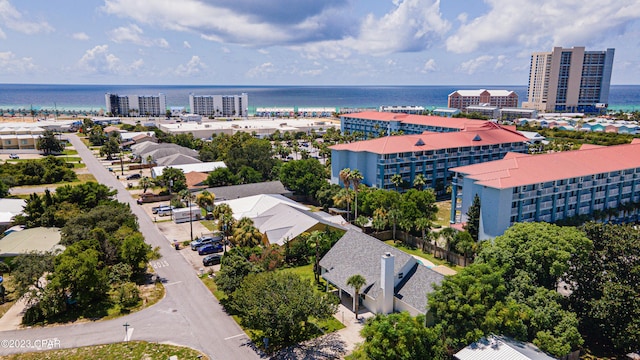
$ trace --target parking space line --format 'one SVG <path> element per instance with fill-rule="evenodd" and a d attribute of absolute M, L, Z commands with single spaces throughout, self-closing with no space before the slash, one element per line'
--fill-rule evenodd
<path fill-rule="evenodd" d="M 242 334 L 239 334 L 225 338 L 224 339 L 224 340 L 228 340 L 239 337 L 246 336 L 246 334 L 244 333 L 240 333 Z"/>

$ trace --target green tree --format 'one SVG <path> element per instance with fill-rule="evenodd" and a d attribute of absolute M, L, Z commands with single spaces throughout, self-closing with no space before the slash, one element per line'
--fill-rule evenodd
<path fill-rule="evenodd" d="M 363 176 L 359 170 L 355 169 L 350 172 L 349 177 L 349 182 L 353 187 L 355 195 L 354 207 L 355 209 L 354 218 L 358 218 L 358 194 L 360 185 L 362 180 L 363 180 Z"/>
<path fill-rule="evenodd" d="M 324 168 L 317 159 L 310 159 L 289 161 L 281 166 L 280 171 L 280 180 L 286 188 L 292 191 L 296 194 L 310 197 L 316 194 L 326 183 L 326 172 Z"/>
<path fill-rule="evenodd" d="M 150 187 L 152 187 L 153 183 L 149 177 L 145 176 L 140 179 L 139 184 L 143 189 L 143 193 L 147 193 L 146 192 Z"/>
<path fill-rule="evenodd" d="M 206 190 L 204 190 L 199 194 L 197 195 L 196 202 L 199 206 L 207 210 L 208 211 L 212 211 L 214 206 L 215 196 L 216 195 Z"/>
<path fill-rule="evenodd" d="M 233 239 L 234 245 L 242 247 L 252 247 L 260 245 L 262 242 L 263 237 L 259 230 L 254 226 L 252 221 L 248 218 L 244 218 L 239 221 L 246 219 L 250 221 L 249 222 L 236 227 L 233 232 Z"/>
<path fill-rule="evenodd" d="M 157 177 L 158 181 L 163 184 L 164 187 L 168 189 L 172 192 L 178 193 L 183 190 L 187 189 L 186 178 L 183 170 L 177 168 L 169 167 L 164 168 L 161 176 Z"/>
<path fill-rule="evenodd" d="M 141 233 L 135 232 L 124 239 L 120 246 L 120 257 L 123 263 L 128 264 L 131 268 L 134 275 L 142 275 L 146 270 L 149 255 L 151 251 L 151 246 L 144 241 L 144 238 Z"/>
<path fill-rule="evenodd" d="M 357 274 L 350 276 L 347 280 L 346 284 L 354 289 L 353 302 L 353 310 L 355 314 L 355 318 L 358 319 L 359 302 L 360 292 L 363 286 L 366 285 L 366 279 L 362 275 Z"/>
<path fill-rule="evenodd" d="M 449 358 L 441 339 L 442 328 L 438 327 L 425 327 L 424 314 L 414 318 L 406 312 L 387 314 L 379 314 L 367 320 L 360 334 L 366 339 L 356 353 L 363 352 L 367 359 L 393 359 L 404 360 L 421 359 L 444 360 Z"/>
<path fill-rule="evenodd" d="M 402 219 L 402 213 L 400 210 L 396 209 L 391 209 L 387 214 L 387 218 L 388 222 L 392 225 L 392 236 L 395 241 L 396 239 L 396 227 L 400 222 Z"/>
<path fill-rule="evenodd" d="M 478 241 L 479 232 L 480 214 L 480 205 L 481 207 L 479 195 L 475 194 L 472 204 L 467 211 L 467 222 L 464 228 L 471 236 L 474 241 Z"/>
<path fill-rule="evenodd" d="M 44 290 L 46 283 L 44 274 L 53 271 L 53 263 L 54 255 L 51 253 L 45 253 L 31 252 L 16 257 L 13 261 L 13 279 L 15 286 L 16 298 L 19 298 L 26 294 L 30 294 L 25 298 L 31 303 L 37 299 L 37 294 Z"/>
<path fill-rule="evenodd" d="M 399 174 L 393 174 L 390 179 L 391 183 L 393 183 L 396 189 L 396 191 L 399 191 L 401 186 L 404 182 L 401 175 Z"/>
<path fill-rule="evenodd" d="M 108 139 L 100 149 L 100 156 L 106 156 L 107 161 L 108 160 L 112 160 L 113 158 L 112 156 L 120 151 L 120 144 L 118 138 L 111 135 Z"/>
<path fill-rule="evenodd" d="M 231 185 L 235 185 L 240 182 L 240 178 L 229 169 L 227 168 L 217 168 L 209 174 L 206 180 L 206 184 L 211 187 L 227 186 Z"/>
<path fill-rule="evenodd" d="M 248 166 L 242 166 L 238 172 L 238 176 L 240 183 L 244 184 L 257 183 L 262 181 L 262 174 L 258 171 Z"/>
<path fill-rule="evenodd" d="M 423 173 L 419 173 L 414 177 L 413 184 L 414 187 L 419 190 L 423 190 L 427 182 L 427 180 Z"/>
<path fill-rule="evenodd" d="M 323 319 L 333 315 L 337 311 L 338 298 L 331 294 L 317 292 L 296 274 L 280 272 L 266 272 L 257 274 L 248 274 L 234 293 L 232 301 L 229 305 L 239 314 L 242 325 L 260 331 L 269 340 L 270 348 L 274 350 L 296 342 L 311 318 Z"/>
<path fill-rule="evenodd" d="M 242 254 L 234 249 L 224 254 L 221 263 L 221 270 L 216 274 L 215 281 L 217 288 L 230 297 L 248 274 L 254 273 L 258 273 L 259 269 L 245 258 Z"/>
<path fill-rule="evenodd" d="M 625 354 L 635 350 L 640 342 L 640 300 L 638 288 L 640 281 L 640 232 L 631 225 L 615 225 L 590 222 L 584 225 L 581 229 L 592 242 L 592 247 L 584 254 L 575 253 L 571 260 L 571 266 L 567 269 L 566 280 L 571 290 L 570 301 L 580 319 L 580 328 L 591 348 L 596 351 L 611 354 Z"/>
<path fill-rule="evenodd" d="M 472 257 L 476 249 L 477 242 L 473 240 L 470 233 L 466 231 L 456 233 L 454 249 L 460 254 L 464 256 L 464 266 L 467 266 L 467 260 Z"/>
<path fill-rule="evenodd" d="M 51 155 L 54 153 L 61 153 L 64 149 L 64 145 L 60 140 L 56 138 L 56 134 L 51 130 L 47 130 L 38 138 L 36 146 L 41 151 L 42 151 L 45 156 Z"/>

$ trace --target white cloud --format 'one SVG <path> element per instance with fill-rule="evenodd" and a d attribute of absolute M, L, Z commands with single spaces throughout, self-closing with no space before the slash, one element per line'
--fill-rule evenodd
<path fill-rule="evenodd" d="M 231 50 L 227 47 L 222 47 L 221 50 L 224 53 L 231 53 Z"/>
<path fill-rule="evenodd" d="M 612 35 L 624 33 L 626 26 L 640 18 L 640 2 L 636 0 L 607 0 L 593 1 L 557 0 L 484 0 L 490 8 L 488 12 L 477 17 L 459 27 L 446 41 L 446 50 L 457 53 L 465 53 L 498 45 L 503 47 L 522 46 L 547 50 L 554 46 L 590 45 Z"/>
<path fill-rule="evenodd" d="M 109 34 L 111 41 L 118 43 L 132 43 L 138 45 L 147 47 L 156 46 L 164 48 L 168 48 L 169 46 L 168 42 L 164 38 L 152 39 L 143 36 L 143 31 L 139 26 L 132 24 L 128 26 L 119 27 L 110 31 Z"/>
<path fill-rule="evenodd" d="M 246 76 L 250 78 L 263 77 L 266 75 L 275 71 L 274 65 L 270 62 L 267 62 L 255 67 L 251 69 L 246 72 Z"/>
<path fill-rule="evenodd" d="M 191 46 L 189 42 L 188 41 L 184 41 L 183 43 L 183 47 L 189 49 L 191 48 Z"/>
<path fill-rule="evenodd" d="M 80 32 L 72 34 L 72 38 L 78 40 L 85 41 L 90 39 L 90 37 L 85 33 L 83 32 Z"/>
<path fill-rule="evenodd" d="M 196 75 L 201 73 L 207 69 L 207 65 L 201 61 L 200 56 L 194 56 L 185 64 L 181 64 L 177 67 L 175 71 L 176 75 L 181 76 L 191 76 Z"/>
<path fill-rule="evenodd" d="M 33 59 L 29 57 L 18 58 L 13 52 L 9 51 L 5 52 L 0 52 L 0 74 L 19 74 L 30 73 L 37 69 L 36 65 L 33 63 Z"/>
<path fill-rule="evenodd" d="M 433 59 L 428 59 L 420 70 L 421 73 L 430 73 L 438 71 L 438 67 L 435 60 Z"/>
<path fill-rule="evenodd" d="M 0 24 L 4 25 L 9 29 L 30 35 L 43 32 L 46 33 L 54 31 L 53 27 L 43 20 L 35 21 L 30 21 L 24 18 L 22 13 L 15 8 L 8 0 L 0 0 Z M 0 29 L 0 37 L 5 38 L 6 34 Z"/>
<path fill-rule="evenodd" d="M 269 51 L 265 49 L 260 49 L 259 48 L 258 53 L 265 55 L 268 55 L 269 53 Z"/>
<path fill-rule="evenodd" d="M 393 1 L 395 7 L 388 13 L 378 18 L 369 13 L 364 19 L 354 35 L 347 36 L 339 40 L 324 41 L 309 43 L 299 46 L 291 46 L 292 49 L 300 51 L 303 57 L 311 59 L 322 58 L 340 60 L 350 57 L 354 50 L 362 54 L 382 56 L 400 52 L 415 52 L 422 51 L 431 47 L 442 39 L 451 26 L 449 22 L 441 17 L 439 0 L 397 0 Z"/>
<path fill-rule="evenodd" d="M 77 64 L 78 69 L 90 74 L 110 74 L 127 75 L 132 73 L 141 68 L 144 63 L 142 59 L 135 60 L 129 65 L 125 64 L 115 55 L 109 52 L 108 44 L 95 46 L 94 48 L 87 50 Z"/>
<path fill-rule="evenodd" d="M 461 71 L 470 75 L 474 74 L 479 69 L 485 66 L 489 62 L 495 58 L 489 55 L 483 55 L 473 59 L 472 59 L 462 63 L 460 66 Z"/>

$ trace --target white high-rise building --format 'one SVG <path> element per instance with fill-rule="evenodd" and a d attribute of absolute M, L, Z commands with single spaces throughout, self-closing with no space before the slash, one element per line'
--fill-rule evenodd
<path fill-rule="evenodd" d="M 167 110 L 166 103 L 166 96 L 162 93 L 158 94 L 158 96 L 148 95 L 141 96 L 137 95 L 125 95 L 121 96 L 117 94 L 106 93 L 105 96 L 107 113 L 109 113 L 113 116 L 164 116 Z"/>
<path fill-rule="evenodd" d="M 532 54 L 531 59 L 527 101 L 523 103 L 523 107 L 540 111 L 555 112 L 571 112 L 598 113 L 606 110 L 608 106 L 608 99 L 614 54 L 615 50 L 611 47 L 605 51 L 585 51 L 585 47 L 576 47 L 570 48 L 554 47 L 551 52 L 537 52 Z"/>
<path fill-rule="evenodd" d="M 196 114 L 204 116 L 223 117 L 248 117 L 248 93 L 243 93 L 240 95 L 198 95 L 190 94 L 189 98 L 190 110 L 191 114 Z"/>

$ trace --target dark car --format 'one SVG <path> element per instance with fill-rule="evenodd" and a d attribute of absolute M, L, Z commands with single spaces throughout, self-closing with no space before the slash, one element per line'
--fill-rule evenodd
<path fill-rule="evenodd" d="M 201 255 L 205 255 L 215 253 L 223 252 L 223 245 L 220 243 L 213 243 L 211 244 L 207 244 L 202 246 L 198 248 L 198 254 Z"/>
<path fill-rule="evenodd" d="M 12 159 L 19 159 L 19 155 L 13 153 L 9 155 L 9 158 Z"/>
<path fill-rule="evenodd" d="M 190 244 L 192 250 L 198 250 L 199 247 L 209 244 L 221 242 L 223 238 L 222 235 L 213 235 L 215 236 L 210 236 L 202 237 L 192 241 Z"/>
<path fill-rule="evenodd" d="M 138 173 L 133 173 L 135 174 L 131 174 L 126 177 L 126 180 L 140 179 L 141 177 L 142 176 Z"/>
<path fill-rule="evenodd" d="M 203 259 L 203 265 L 205 266 L 209 266 L 219 264 L 221 263 L 222 254 L 213 254 L 211 255 L 205 256 Z"/>

